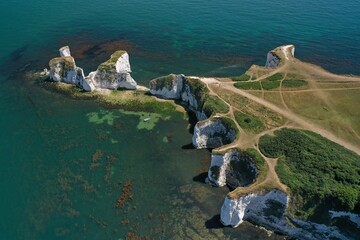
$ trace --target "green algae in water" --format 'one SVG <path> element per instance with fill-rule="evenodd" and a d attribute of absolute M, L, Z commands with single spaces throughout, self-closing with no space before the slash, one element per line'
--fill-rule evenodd
<path fill-rule="evenodd" d="M 139 117 L 139 121 L 137 125 L 137 129 L 140 130 L 144 129 L 147 130 L 152 130 L 156 126 L 160 119 L 165 120 L 169 120 L 172 118 L 169 116 L 165 116 L 157 113 L 141 112 L 137 112 L 121 110 L 119 110 L 116 112 L 112 111 L 91 112 L 87 114 L 86 115 L 90 123 L 99 124 L 103 124 L 105 123 L 111 126 L 114 125 L 114 120 L 120 118 L 120 113 L 121 114 L 130 115 Z M 112 144 L 117 142 L 117 141 L 113 139 L 111 139 Z M 119 115 L 116 115 L 118 111 Z"/>
<path fill-rule="evenodd" d="M 169 143 L 169 140 L 167 136 L 164 136 L 162 140 L 164 143 Z"/>
<path fill-rule="evenodd" d="M 97 124 L 101 124 L 105 123 L 109 125 L 113 125 L 114 124 L 114 120 L 118 118 L 118 116 L 115 116 L 113 112 L 109 111 L 102 111 L 98 112 L 92 112 L 85 115 L 88 117 L 88 121 L 91 123 Z"/>

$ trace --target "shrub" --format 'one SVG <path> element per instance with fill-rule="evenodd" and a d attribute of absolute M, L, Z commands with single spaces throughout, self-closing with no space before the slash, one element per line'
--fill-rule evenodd
<path fill-rule="evenodd" d="M 259 145 L 260 150 L 268 157 L 279 158 L 278 164 L 276 170 L 282 182 L 288 186 L 293 194 L 291 212 L 292 213 L 304 218 L 313 217 L 319 210 L 326 211 L 332 209 L 343 211 L 349 211 L 356 210 L 355 206 L 359 204 L 360 178 L 360 157 L 354 153 L 335 143 L 317 134 L 307 131 L 288 129 L 283 129 L 275 132 L 275 136 L 271 136 L 267 135 L 260 138 Z"/>
<path fill-rule="evenodd" d="M 203 106 L 203 110 L 207 116 L 210 116 L 215 113 L 227 113 L 229 110 L 229 106 L 217 96 L 213 96 L 209 95 L 206 99 L 204 104 Z"/>
<path fill-rule="evenodd" d="M 245 73 L 239 76 L 229 77 L 234 81 L 246 81 L 250 80 L 250 76 Z"/>
<path fill-rule="evenodd" d="M 260 82 L 238 82 L 234 84 L 235 87 L 240 89 L 249 90 L 261 90 L 261 87 Z"/>
<path fill-rule="evenodd" d="M 284 76 L 280 73 L 277 73 L 267 78 L 266 79 L 266 80 L 271 81 L 278 81 L 282 79 L 283 77 Z"/>
<path fill-rule="evenodd" d="M 244 129 L 257 133 L 262 131 L 265 127 L 262 121 L 257 118 L 241 112 L 239 111 L 235 111 L 234 114 L 235 115 L 235 119 L 240 126 Z"/>
<path fill-rule="evenodd" d="M 304 80 L 294 79 L 286 79 L 282 82 L 282 86 L 284 87 L 291 88 L 295 88 L 304 86 L 308 84 L 308 82 Z"/>

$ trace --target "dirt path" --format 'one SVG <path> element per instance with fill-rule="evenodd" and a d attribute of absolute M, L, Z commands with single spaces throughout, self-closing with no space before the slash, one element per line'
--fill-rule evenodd
<path fill-rule="evenodd" d="M 351 87 L 347 88 L 343 87 L 338 87 L 340 88 L 316 88 L 297 90 L 283 89 L 281 90 L 283 92 L 286 93 L 293 93 L 310 92 L 316 92 L 320 90 L 325 91 L 338 91 L 355 90 L 359 90 L 360 88 L 360 87 Z M 280 92 L 280 90 L 270 90 L 266 90 L 266 92 L 273 93 L 278 93 Z M 262 92 L 262 90 L 246 90 L 249 92 Z M 234 84 L 234 82 L 226 82 L 222 84 Z"/>
<path fill-rule="evenodd" d="M 257 97 L 244 91 L 229 85 L 223 85 L 223 88 L 238 94 L 266 107 L 273 111 L 278 113 L 287 118 L 301 127 L 319 134 L 326 138 L 343 146 L 355 152 L 360 155 L 360 149 L 352 144 L 344 140 L 339 138 L 333 134 L 322 128 L 312 123 L 310 123 L 305 120 L 292 112 L 284 110 L 273 104 L 263 99 Z"/>
<path fill-rule="evenodd" d="M 218 87 L 233 92 L 249 99 L 259 104 L 260 104 L 269 109 L 280 114 L 286 118 L 297 124 L 301 128 L 317 133 L 328 139 L 341 145 L 355 152 L 360 155 L 360 149 L 352 144 L 336 136 L 330 132 L 326 130 L 315 124 L 309 122 L 300 117 L 292 112 L 288 110 L 281 109 L 281 108 L 265 100 L 255 96 L 243 90 L 235 88 L 232 84 L 225 83 L 221 83 L 214 78 L 201 78 L 201 82 L 202 81 L 206 84 L 218 84 Z M 212 91 L 213 94 L 217 94 Z"/>
<path fill-rule="evenodd" d="M 314 65 L 302 62 L 293 57 L 290 51 L 291 45 L 281 47 L 281 52 L 284 56 L 285 60 L 284 64 L 267 74 L 262 76 L 253 81 L 260 81 L 278 72 L 282 73 L 284 76 L 281 81 L 279 90 L 264 91 L 264 89 L 258 90 L 242 90 L 234 87 L 234 81 L 224 81 L 224 79 L 218 80 L 215 78 L 200 78 L 201 81 L 206 84 L 210 94 L 218 97 L 229 106 L 229 111 L 224 114 L 218 114 L 216 115 L 230 117 L 234 122 L 239 131 L 240 135 L 233 143 L 220 147 L 221 151 L 239 147 L 247 148 L 251 147 L 256 149 L 266 161 L 268 168 L 265 178 L 261 182 L 257 182 L 246 188 L 239 188 L 232 193 L 235 194 L 250 191 L 262 186 L 269 184 L 273 184 L 283 191 L 287 191 L 287 186 L 281 182 L 275 170 L 277 159 L 272 159 L 265 156 L 260 151 L 258 146 L 259 140 L 263 135 L 270 134 L 279 129 L 290 126 L 307 130 L 317 133 L 330 140 L 345 147 L 346 148 L 355 152 L 360 155 L 360 148 L 345 140 L 340 138 L 316 124 L 312 123 L 296 114 L 289 109 L 286 103 L 283 95 L 284 93 L 313 92 L 332 109 L 334 108 L 329 103 L 326 91 L 358 90 L 360 87 L 349 87 L 329 88 L 325 89 L 318 86 L 318 81 L 325 81 L 330 83 L 335 82 L 360 82 L 360 78 L 349 76 L 336 75 L 328 72 L 321 68 Z M 235 120 L 234 110 L 242 112 L 218 95 L 217 92 L 223 90 L 227 90 L 246 98 L 271 110 L 279 114 L 289 120 L 282 126 L 267 130 L 255 135 L 248 135 Z M 299 72 L 308 80 L 310 89 L 290 90 L 283 89 L 282 83 L 288 74 Z M 264 92 L 271 92 L 280 94 L 282 104 L 282 108 L 264 99 Z M 250 92 L 262 92 L 262 97 L 255 96 Z M 360 136 L 355 133 L 358 138 Z"/>

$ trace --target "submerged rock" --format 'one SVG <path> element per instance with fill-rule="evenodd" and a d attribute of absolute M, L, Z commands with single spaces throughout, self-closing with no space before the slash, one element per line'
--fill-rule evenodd
<path fill-rule="evenodd" d="M 234 141 L 236 137 L 236 131 L 230 126 L 221 118 L 212 118 L 196 123 L 192 140 L 194 147 L 199 149 L 206 148 L 217 148 L 224 145 L 228 144 Z"/>
<path fill-rule="evenodd" d="M 60 57 L 52 58 L 49 63 L 50 71 L 50 80 L 64 82 L 73 84 L 77 85 L 82 88 L 86 91 L 91 91 L 95 89 L 94 85 L 89 81 L 85 79 L 84 73 L 82 68 L 76 66 L 74 58 L 70 54 L 70 50 L 68 46 L 66 46 L 59 49 Z"/>
<path fill-rule="evenodd" d="M 130 75 L 131 70 L 129 60 L 129 54 L 125 51 L 117 51 L 112 54 L 110 59 L 103 63 L 99 65 L 96 71 L 90 73 L 86 78 L 89 81 L 94 83 L 97 88 L 116 89 L 120 88 L 131 89 L 136 89 L 137 84 L 135 80 Z"/>

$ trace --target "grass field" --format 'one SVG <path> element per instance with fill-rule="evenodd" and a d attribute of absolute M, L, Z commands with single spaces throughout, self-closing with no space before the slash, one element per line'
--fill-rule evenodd
<path fill-rule="evenodd" d="M 235 111 L 234 114 L 236 120 L 241 127 L 242 128 L 249 131 L 250 132 L 254 133 L 258 133 L 264 130 L 265 128 L 265 127 L 261 120 L 258 119 L 260 118 L 257 118 L 248 114 L 243 113 L 239 111 Z"/>

